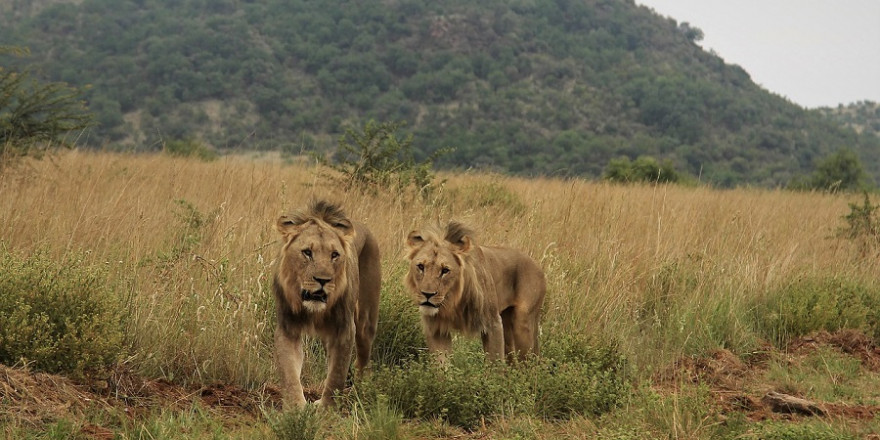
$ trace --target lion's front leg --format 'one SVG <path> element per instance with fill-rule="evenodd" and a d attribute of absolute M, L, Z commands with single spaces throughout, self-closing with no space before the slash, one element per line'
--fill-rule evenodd
<path fill-rule="evenodd" d="M 427 345 L 430 352 L 436 355 L 437 360 L 441 363 L 445 365 L 452 350 L 452 339 L 450 334 L 446 333 L 442 333 L 436 330 L 428 330 L 426 326 L 426 333 L 425 331 Z"/>
<path fill-rule="evenodd" d="M 322 396 L 318 404 L 323 406 L 330 407 L 334 405 L 334 395 L 344 388 L 350 364 L 355 335 L 354 325 L 352 325 L 345 329 L 342 329 L 337 333 L 330 335 L 322 335 L 322 340 L 327 356 L 327 365 L 328 369 L 322 392 Z"/>
<path fill-rule="evenodd" d="M 505 345 L 504 338 L 504 329 L 502 319 L 500 315 L 496 315 L 495 318 L 481 336 L 484 350 L 486 352 L 487 356 L 490 361 L 496 361 L 504 359 L 504 349 Z"/>
<path fill-rule="evenodd" d="M 281 377 L 281 391 L 285 407 L 301 408 L 306 405 L 306 401 L 301 382 L 301 375 L 304 358 L 301 335 L 297 333 L 293 335 L 287 333 L 279 327 L 275 332 L 276 363 Z"/>

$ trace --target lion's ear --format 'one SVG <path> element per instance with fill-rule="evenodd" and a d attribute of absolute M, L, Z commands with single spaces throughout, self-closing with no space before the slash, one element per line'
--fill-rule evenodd
<path fill-rule="evenodd" d="M 289 216 L 283 215 L 278 218 L 275 225 L 276 228 L 282 235 L 287 236 L 297 233 L 300 229 L 300 225 L 296 223 Z"/>
<path fill-rule="evenodd" d="M 340 219 L 333 223 L 332 226 L 335 229 L 340 233 L 345 240 L 352 242 L 356 235 L 356 231 L 353 225 L 350 220 L 346 219 Z"/>
<path fill-rule="evenodd" d="M 406 243 L 409 248 L 414 248 L 419 247 L 423 245 L 425 241 L 420 232 L 414 230 L 409 233 L 406 240 Z"/>
<path fill-rule="evenodd" d="M 460 238 L 460 240 L 451 244 L 456 251 L 460 253 L 468 253 L 472 249 L 473 243 L 469 236 L 464 236 Z"/>

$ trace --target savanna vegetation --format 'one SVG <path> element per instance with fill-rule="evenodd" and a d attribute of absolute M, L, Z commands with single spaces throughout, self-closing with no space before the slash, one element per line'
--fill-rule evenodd
<path fill-rule="evenodd" d="M 0 381 L 0 431 L 8 438 L 407 438 L 862 438 L 880 429 L 873 415 L 880 404 L 877 345 L 880 340 L 880 275 L 877 202 L 874 195 L 753 189 L 719 190 L 697 185 L 631 184 L 548 178 L 527 179 L 484 173 L 443 173 L 429 178 L 437 186 L 427 194 L 414 187 L 391 191 L 342 190 L 326 176 L 333 170 L 265 155 L 201 160 L 169 154 L 130 155 L 73 150 L 39 162 L 28 159 L 0 174 Z M 272 354 L 273 300 L 269 289 L 278 242 L 272 220 L 318 195 L 340 201 L 352 217 L 368 223 L 382 247 L 384 281 L 373 372 L 343 395 L 339 411 L 280 412 Z M 542 357 L 517 366 L 487 365 L 475 343 L 457 339 L 452 363 L 444 370 L 425 355 L 416 309 L 405 296 L 401 282 L 406 266 L 402 252 L 405 233 L 421 224 L 449 218 L 464 220 L 480 231 L 479 241 L 521 248 L 539 262 L 547 274 L 548 290 L 541 327 Z M 786 415 L 771 411 L 761 399 L 769 390 L 799 396 L 823 406 L 823 416 Z M 304 377 L 313 398 L 325 371 L 320 344 L 310 343 Z"/>
<path fill-rule="evenodd" d="M 193 140 L 217 150 L 271 150 L 299 154 L 305 149 L 333 153 L 337 137 L 369 120 L 406 122 L 420 142 L 413 147 L 418 162 L 445 148 L 454 148 L 435 163 L 448 169 L 478 169 L 524 175 L 599 177 L 612 159 L 648 157 L 670 162 L 679 173 L 720 186 L 784 186 L 797 177 L 809 174 L 818 161 L 847 147 L 860 158 L 872 186 L 880 176 L 880 140 L 870 132 L 848 129 L 817 111 L 803 109 L 757 86 L 743 69 L 701 49 L 699 23 L 689 24 L 662 17 L 630 0 L 538 1 L 447 1 L 407 0 L 351 2 L 204 0 L 48 0 L 0 2 L 0 42 L 30 48 L 29 58 L 0 57 L 0 64 L 12 68 L 31 66 L 51 82 L 63 81 L 83 91 L 98 124 L 80 144 L 115 150 L 156 151 L 174 141 Z"/>

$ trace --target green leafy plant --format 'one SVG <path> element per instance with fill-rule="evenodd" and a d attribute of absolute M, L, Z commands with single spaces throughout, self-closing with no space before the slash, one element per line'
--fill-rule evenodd
<path fill-rule="evenodd" d="M 42 252 L 27 256 L 18 255 L 0 246 L 0 362 L 11 365 L 23 360 L 32 368 L 48 372 L 78 375 L 86 371 L 113 366 L 125 352 L 122 311 L 126 309 L 120 296 L 107 281 L 107 275 L 99 268 L 86 265 L 80 256 L 72 255 L 57 260 Z"/>
<path fill-rule="evenodd" d="M 395 122 L 377 123 L 371 120 L 367 122 L 360 132 L 350 129 L 340 138 L 338 144 L 339 148 L 332 159 L 322 156 L 317 156 L 318 161 L 338 172 L 341 176 L 340 180 L 346 188 L 352 188 L 373 192 L 392 189 L 401 193 L 408 189 L 412 189 L 421 196 L 427 196 L 435 187 L 435 177 L 432 171 L 433 161 L 448 150 L 441 150 L 423 161 L 417 162 L 414 156 L 412 145 L 413 138 L 411 134 L 401 139 L 397 133 L 404 124 Z"/>
<path fill-rule="evenodd" d="M 853 203 L 849 203 L 850 211 L 847 215 L 843 216 L 846 224 L 838 230 L 838 236 L 852 241 L 856 243 L 860 254 L 864 257 L 869 255 L 880 243 L 880 216 L 878 216 L 878 210 L 880 206 L 872 203 L 866 190 L 864 193 L 864 202 L 860 205 Z"/>

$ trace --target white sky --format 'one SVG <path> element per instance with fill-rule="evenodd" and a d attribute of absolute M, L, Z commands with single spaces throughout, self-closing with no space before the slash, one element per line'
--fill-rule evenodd
<path fill-rule="evenodd" d="M 880 0 L 636 0 L 637 4 L 647 6 L 662 16 L 673 17 L 678 23 L 687 22 L 703 31 L 704 39 L 698 43 L 706 50 L 713 50 L 729 64 L 738 64 L 749 73 L 753 81 L 770 91 L 807 108 L 845 104 L 863 100 L 880 102 Z"/>

